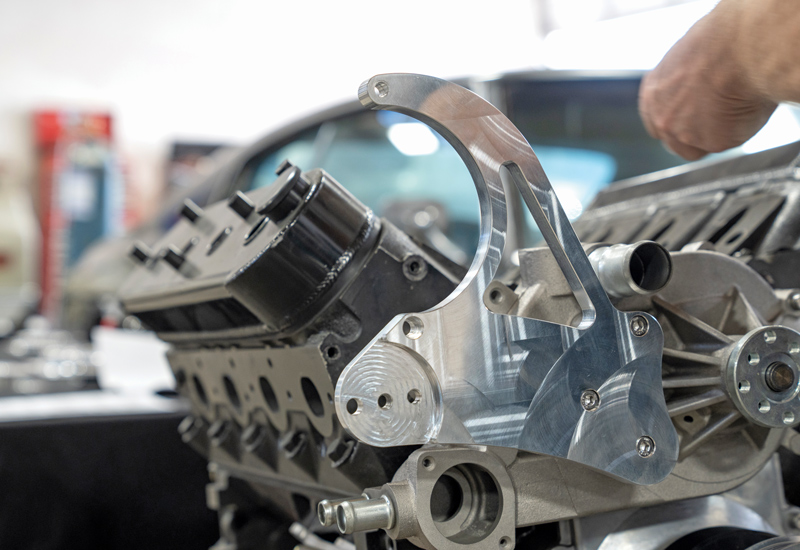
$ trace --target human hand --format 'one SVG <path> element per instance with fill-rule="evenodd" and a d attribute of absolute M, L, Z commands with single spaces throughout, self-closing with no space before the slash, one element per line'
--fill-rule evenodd
<path fill-rule="evenodd" d="M 711 152 L 719 152 L 742 144 L 763 127 L 778 104 L 763 97 L 749 80 L 737 54 L 737 41 L 741 17 L 740 2 L 723 0 L 714 10 L 691 28 L 684 37 L 673 46 L 656 68 L 643 79 L 639 94 L 639 110 L 647 131 L 654 137 L 663 141 L 668 149 L 689 160 L 696 160 Z"/>

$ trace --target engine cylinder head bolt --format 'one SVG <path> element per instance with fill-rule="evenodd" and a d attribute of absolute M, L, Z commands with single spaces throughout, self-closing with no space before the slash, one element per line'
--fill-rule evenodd
<path fill-rule="evenodd" d="M 600 397 L 597 391 L 591 389 L 583 391 L 580 397 L 580 403 L 582 407 L 585 411 L 590 412 L 594 411 L 598 409 L 600 405 Z"/>
<path fill-rule="evenodd" d="M 193 223 L 203 215 L 203 210 L 195 203 L 190 199 L 187 198 L 184 202 L 181 210 L 180 215 L 185 218 L 190 222 Z"/>
<path fill-rule="evenodd" d="M 207 434 L 212 444 L 218 447 L 222 445 L 231 433 L 231 425 L 227 420 L 219 419 L 214 422 L 208 429 Z"/>
<path fill-rule="evenodd" d="M 643 458 L 647 458 L 652 457 L 656 450 L 656 444 L 654 440 L 649 436 L 642 436 L 637 440 L 636 445 L 636 449 L 639 456 Z"/>
<path fill-rule="evenodd" d="M 238 190 L 234 195 L 232 195 L 228 201 L 228 206 L 242 218 L 246 220 L 255 209 L 255 205 L 253 203 L 245 194 Z"/>
<path fill-rule="evenodd" d="M 781 361 L 776 361 L 768 366 L 765 373 L 765 379 L 768 387 L 774 392 L 778 393 L 783 392 L 793 387 L 795 383 L 795 375 L 793 369 L 787 364 Z"/>
<path fill-rule="evenodd" d="M 336 508 L 341 504 L 347 501 L 358 500 L 367 500 L 368 496 L 362 495 L 358 497 L 337 499 L 324 499 L 319 502 L 317 508 L 317 516 L 321 525 L 327 527 L 335 525 L 337 523 L 336 512 Z"/>
<path fill-rule="evenodd" d="M 264 430 L 258 423 L 251 423 L 242 433 L 240 438 L 243 445 L 248 452 L 253 452 L 262 444 L 265 438 Z"/>
<path fill-rule="evenodd" d="M 646 335 L 649 329 L 649 325 L 648 321 L 644 316 L 640 315 L 636 315 L 631 319 L 630 324 L 630 328 L 632 333 L 637 337 L 641 337 Z"/>
<path fill-rule="evenodd" d="M 151 257 L 151 252 L 149 248 L 145 244 L 138 240 L 133 246 L 129 254 L 132 259 L 137 262 L 143 264 L 147 263 Z"/>
<path fill-rule="evenodd" d="M 395 509 L 388 497 L 382 496 L 378 498 L 367 500 L 347 500 L 336 506 L 336 523 L 340 533 L 344 534 L 381 529 L 391 529 L 395 522 Z"/>
<path fill-rule="evenodd" d="M 198 436 L 202 430 L 203 424 L 201 420 L 191 415 L 189 415 L 182 420 L 178 427 L 178 432 L 180 435 L 183 442 L 186 443 L 190 442 Z"/>
<path fill-rule="evenodd" d="M 307 437 L 303 432 L 295 430 L 285 435 L 279 442 L 279 446 L 283 449 L 286 454 L 287 458 L 291 459 L 297 456 L 306 447 Z"/>
<path fill-rule="evenodd" d="M 165 251 L 163 256 L 165 261 L 172 267 L 178 271 L 184 263 L 186 259 L 184 253 L 173 245 L 170 245 Z"/>

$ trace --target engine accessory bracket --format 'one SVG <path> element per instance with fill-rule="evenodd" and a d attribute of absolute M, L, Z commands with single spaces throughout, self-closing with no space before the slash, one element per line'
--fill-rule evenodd
<path fill-rule="evenodd" d="M 385 74 L 373 77 L 359 88 L 359 99 L 368 108 L 398 111 L 430 125 L 453 146 L 467 166 L 476 186 L 480 207 L 480 238 L 476 255 L 464 279 L 448 298 L 430 310 L 396 316 L 342 372 L 335 390 L 335 408 L 342 425 L 356 438 L 374 447 L 432 443 L 494 445 L 566 458 L 638 485 L 661 482 L 674 468 L 678 455 L 678 436 L 667 412 L 661 378 L 663 333 L 656 319 L 647 313 L 620 311 L 614 308 L 594 271 L 537 158 L 522 134 L 500 111 L 475 94 L 451 82 L 416 74 Z M 495 313 L 485 307 L 484 296 L 496 274 L 505 245 L 508 207 L 500 174 L 505 171 L 511 177 L 534 218 L 583 312 L 578 327 Z M 600 401 L 585 409 L 580 398 L 588 389 L 596 393 Z"/>

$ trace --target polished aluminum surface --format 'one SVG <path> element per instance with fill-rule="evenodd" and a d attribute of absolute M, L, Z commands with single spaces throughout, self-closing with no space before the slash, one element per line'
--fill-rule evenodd
<path fill-rule="evenodd" d="M 345 368 L 336 386 L 335 404 L 339 420 L 353 436 L 371 445 L 386 446 L 429 443 L 474 443 L 509 447 L 566 458 L 634 483 L 651 484 L 663 480 L 674 468 L 678 453 L 678 439 L 665 405 L 661 380 L 662 331 L 656 319 L 646 313 L 620 312 L 612 306 L 529 144 L 508 119 L 480 97 L 450 82 L 413 74 L 379 75 L 362 84 L 358 95 L 366 107 L 399 111 L 430 125 L 454 146 L 470 170 L 479 196 L 481 229 L 478 251 L 464 280 L 446 300 L 428 311 L 398 316 Z M 506 201 L 501 176 L 503 172 L 513 180 L 534 218 L 583 312 L 577 328 L 490 312 L 483 304 L 484 293 L 496 274 L 505 246 L 507 220 Z M 600 407 L 588 413 L 581 405 L 581 393 L 593 388 L 600 397 Z M 651 438 L 657 451 L 644 458 L 636 451 L 641 437 Z M 633 335 L 630 324 L 637 315 L 645 319 L 648 329 L 642 336 Z"/>

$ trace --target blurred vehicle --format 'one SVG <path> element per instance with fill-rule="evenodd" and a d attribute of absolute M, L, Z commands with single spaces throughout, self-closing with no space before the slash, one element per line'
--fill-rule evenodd
<path fill-rule="evenodd" d="M 464 266 L 472 258 L 478 238 L 478 200 L 469 174 L 452 146 L 425 125 L 395 112 L 365 110 L 356 100 L 320 112 L 272 132 L 234 157 L 197 185 L 170 198 L 152 220 L 124 238 L 104 241 L 88 251 L 73 271 L 66 286 L 65 323 L 69 329 L 86 330 L 106 315 L 115 291 L 134 265 L 126 258 L 135 240 L 149 244 L 176 220 L 185 197 L 201 206 L 229 197 L 232 193 L 263 187 L 273 181 L 276 168 L 285 158 L 298 165 L 323 168 L 344 184 L 362 202 L 428 246 Z M 535 151 L 570 219 L 577 218 L 599 190 L 615 181 L 683 163 L 647 134 L 638 115 L 637 101 L 641 72 L 600 73 L 540 71 L 500 76 L 493 79 L 465 79 L 458 81 L 499 107 L 524 134 Z M 515 247 L 529 246 L 538 240 L 538 230 L 526 210 L 516 203 Z"/>

